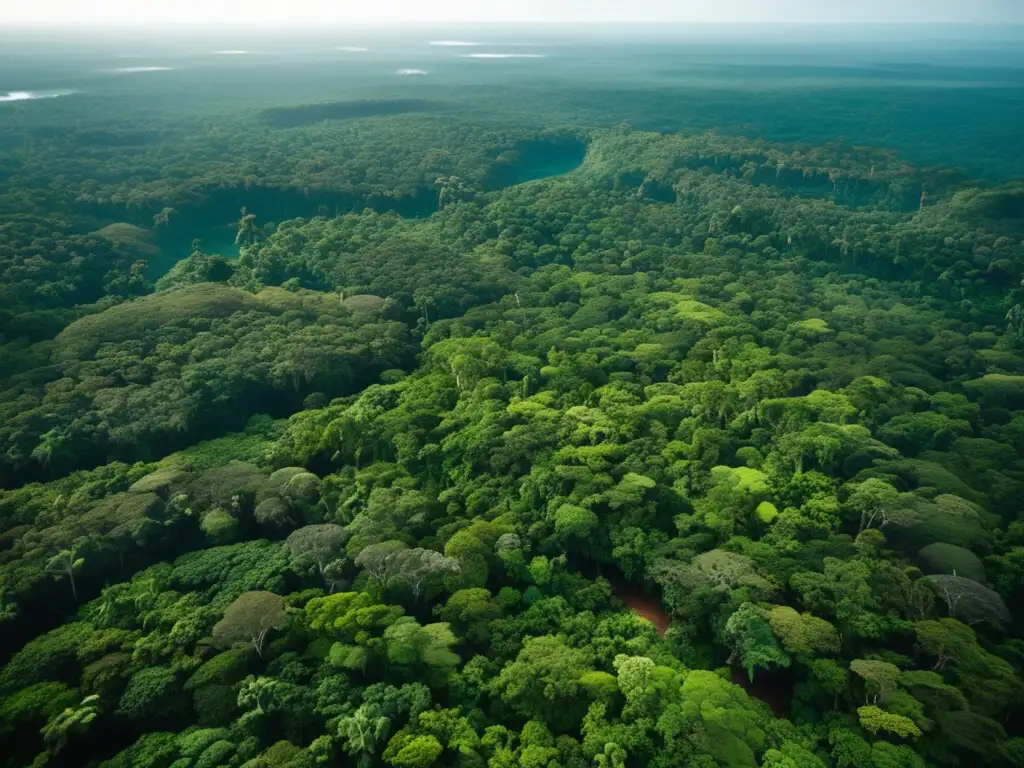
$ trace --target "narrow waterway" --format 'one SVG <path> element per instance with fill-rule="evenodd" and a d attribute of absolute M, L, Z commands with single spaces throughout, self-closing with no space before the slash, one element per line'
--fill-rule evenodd
<path fill-rule="evenodd" d="M 792 694 L 793 682 L 788 675 L 761 671 L 752 682 L 741 668 L 733 666 L 730 670 L 730 681 L 744 689 L 748 695 L 766 703 L 777 717 L 783 717 L 787 715 Z M 641 586 L 622 580 L 613 580 L 612 585 L 613 594 L 621 600 L 631 610 L 638 615 L 652 622 L 659 636 L 664 637 L 671 620 L 669 613 L 663 608 L 659 599 L 644 592 Z"/>
<path fill-rule="evenodd" d="M 640 586 L 624 581 L 617 580 L 612 582 L 613 593 L 629 607 L 635 613 L 652 622 L 659 636 L 664 636 L 669 626 L 670 618 L 668 612 L 664 610 L 659 599 L 653 596 L 646 594 Z"/>
<path fill-rule="evenodd" d="M 773 675 L 763 671 L 759 672 L 754 681 L 749 680 L 744 670 L 733 665 L 730 669 L 730 681 L 743 688 L 750 697 L 758 699 L 764 702 L 769 706 L 776 717 L 787 717 L 789 709 L 789 704 L 793 694 L 793 681 L 787 676 Z"/>

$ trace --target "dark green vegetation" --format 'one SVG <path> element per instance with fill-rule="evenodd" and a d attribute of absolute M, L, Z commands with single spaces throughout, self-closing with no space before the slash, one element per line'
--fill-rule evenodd
<path fill-rule="evenodd" d="M 33 138 L 0 155 L 0 660 L 0 753 L 4 766 L 139 768 L 312 768 L 318 765 L 491 768 L 944 768 L 1024 764 L 1024 520 L 1019 519 L 1024 477 L 1024 184 L 967 182 L 962 174 L 910 166 L 897 152 L 836 143 L 793 146 L 720 134 L 670 135 L 536 116 L 532 126 L 477 119 L 437 95 L 438 111 L 385 100 L 327 101 L 214 118 L 203 110 L 144 121 L 87 113 L 74 131 L 41 133 L 72 101 L 19 117 Z M 238 257 L 205 244 L 201 233 L 233 231 Z M 669 628 L 661 635 L 640 613 L 660 601 Z M 186 259 L 167 258 L 195 236 Z"/>
<path fill-rule="evenodd" d="M 395 99 L 385 100 L 377 99 L 304 105 L 296 107 L 273 108 L 262 111 L 261 116 L 269 124 L 279 127 L 296 127 L 324 121 L 420 112 L 428 110 L 431 104 L 423 99 Z"/>

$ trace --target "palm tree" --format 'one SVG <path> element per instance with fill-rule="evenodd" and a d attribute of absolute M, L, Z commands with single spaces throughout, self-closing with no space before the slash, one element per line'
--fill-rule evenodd
<path fill-rule="evenodd" d="M 235 242 L 237 246 L 243 246 L 250 245 L 258 241 L 263 233 L 255 226 L 256 215 L 248 213 L 246 207 L 241 208 L 241 216 L 236 225 L 237 231 Z"/>
<path fill-rule="evenodd" d="M 338 725 L 338 735 L 343 741 L 343 749 L 357 758 L 361 765 L 372 765 L 378 745 L 386 736 L 390 725 L 390 719 L 379 714 L 379 708 L 362 704 L 352 715 L 342 718 Z"/>
<path fill-rule="evenodd" d="M 77 557 L 77 544 L 68 549 L 62 550 L 50 558 L 44 570 L 59 578 L 63 576 L 68 576 L 75 603 L 78 603 L 77 590 L 74 574 L 84 563 L 84 558 Z"/>
<path fill-rule="evenodd" d="M 40 462 L 48 469 L 53 469 L 55 464 L 59 463 L 60 459 L 69 454 L 68 435 L 63 429 L 58 427 L 48 431 L 40 436 L 40 442 L 31 453 L 31 458 Z"/>
<path fill-rule="evenodd" d="M 57 755 L 66 745 L 69 737 L 72 733 L 83 731 L 88 724 L 92 722 L 98 713 L 97 707 L 93 704 L 99 700 L 99 695 L 91 695 L 84 698 L 77 708 L 68 707 L 50 720 L 40 731 L 52 754 Z"/>

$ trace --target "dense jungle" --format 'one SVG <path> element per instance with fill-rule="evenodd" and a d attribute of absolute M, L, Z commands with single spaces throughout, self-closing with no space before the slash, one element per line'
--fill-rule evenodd
<path fill-rule="evenodd" d="M 793 31 L 776 39 L 674 39 L 664 30 L 559 31 L 515 28 L 312 34 L 289 40 L 256 31 L 148 36 L 20 31 L 0 32 L 0 761 L 4 768 L 379 768 L 940 768 L 1024 766 L 1024 159 L 1024 45 L 1004 30 L 976 39 L 809 40 Z"/>

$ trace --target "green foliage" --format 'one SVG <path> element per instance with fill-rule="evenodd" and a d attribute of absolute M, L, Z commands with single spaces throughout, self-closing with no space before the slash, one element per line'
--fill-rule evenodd
<path fill-rule="evenodd" d="M 599 524 L 598 517 L 593 511 L 569 504 L 564 504 L 557 509 L 554 516 L 555 532 L 567 537 L 577 537 L 585 540 Z"/>
<path fill-rule="evenodd" d="M 779 512 L 776 506 L 770 502 L 766 501 L 762 501 L 758 505 L 755 511 L 759 519 L 766 524 L 772 523 L 778 516 Z"/>
<path fill-rule="evenodd" d="M 253 591 L 242 594 L 225 609 L 224 616 L 213 628 L 213 640 L 222 646 L 238 642 L 249 642 L 258 654 L 262 657 L 264 644 L 269 631 L 283 628 L 285 622 L 284 601 L 280 596 L 265 591 Z"/>
<path fill-rule="evenodd" d="M 182 756 L 194 758 L 200 755 L 216 742 L 228 740 L 230 733 L 227 729 L 206 728 L 192 731 L 181 735 L 178 740 L 178 748 Z"/>
<path fill-rule="evenodd" d="M 743 603 L 729 618 L 725 627 L 725 636 L 736 656 L 745 669 L 749 679 L 753 681 L 756 669 L 769 667 L 773 665 L 787 667 L 790 663 L 790 658 L 778 645 L 767 618 L 761 610 L 751 603 Z"/>
<path fill-rule="evenodd" d="M 443 747 L 433 735 L 425 735 L 416 737 L 407 743 L 394 755 L 386 758 L 387 762 L 397 768 L 425 768 L 433 764 L 443 751 Z"/>
<path fill-rule="evenodd" d="M 232 686 L 220 684 L 215 684 L 200 688 L 194 691 L 192 706 L 200 725 L 213 728 L 229 726 L 236 720 L 240 713 L 237 703 L 237 694 Z"/>
<path fill-rule="evenodd" d="M 435 611 L 439 617 L 462 630 L 459 634 L 468 640 L 483 643 L 489 635 L 488 623 L 501 616 L 502 610 L 500 602 L 494 599 L 488 590 L 480 588 L 473 588 L 456 591 L 443 606 L 438 606 Z"/>
<path fill-rule="evenodd" d="M 886 712 L 875 706 L 863 706 L 858 708 L 857 713 L 861 726 L 873 735 L 880 733 L 908 739 L 915 739 L 921 736 L 921 731 L 910 719 L 899 715 Z"/>
<path fill-rule="evenodd" d="M 59 682 L 42 682 L 27 686 L 5 698 L 0 706 L 0 721 L 5 729 L 30 728 L 34 725 L 38 726 L 57 715 L 78 700 L 74 690 Z"/>
<path fill-rule="evenodd" d="M 867 693 L 872 702 L 885 702 L 889 693 L 895 689 L 899 679 L 899 669 L 894 665 L 883 661 L 859 659 L 854 659 L 850 664 L 850 670 L 865 680 Z"/>
<path fill-rule="evenodd" d="M 213 743 L 201 754 L 195 762 L 195 768 L 215 768 L 226 763 L 234 753 L 236 748 L 234 744 L 226 740 L 221 740 Z"/>
<path fill-rule="evenodd" d="M 234 684 L 244 677 L 250 661 L 250 652 L 240 648 L 233 648 L 217 654 L 208 659 L 192 673 L 184 685 L 184 690 L 196 690 L 209 685 L 220 684 Z"/>
<path fill-rule="evenodd" d="M 173 717 L 181 712 L 185 701 L 181 695 L 176 673 L 169 667 L 149 667 L 132 677 L 118 704 L 118 711 L 130 720 L 142 721 Z"/>
<path fill-rule="evenodd" d="M 233 545 L 209 548 L 185 555 L 175 561 L 171 576 L 172 581 L 183 588 L 209 590 L 216 595 L 217 602 L 226 605 L 247 591 L 268 591 L 279 587 L 287 562 L 287 557 L 278 544 L 258 540 Z"/>
<path fill-rule="evenodd" d="M 154 103 L 142 129 L 76 105 L 75 129 L 61 130 L 61 99 L 0 124 L 0 509 L 0 763 L 194 768 L 357 765 L 565 768 L 1007 766 L 1021 763 L 1022 658 L 1012 607 L 1024 596 L 1024 531 L 1016 520 L 1024 479 L 1020 183 L 981 187 L 942 171 L 919 171 L 891 152 L 836 144 L 785 146 L 727 135 L 590 127 L 555 129 L 529 87 L 502 89 L 502 116 L 468 121 L 458 106 L 483 96 L 463 84 L 450 104 L 421 98 L 266 108 L 284 82 L 264 77 L 248 118 L 215 97 L 228 74 L 175 114 Z M 599 108 L 662 124 L 667 106 L 610 88 Z M 581 125 L 593 94 L 565 90 L 564 122 Z M 519 185 L 544 169 L 580 165 L 565 176 Z M 828 123 L 828 97 L 820 92 L 815 115 Z M 686 110 L 709 108 L 691 93 Z"/>
<path fill-rule="evenodd" d="M 789 606 L 775 606 L 768 611 L 767 618 L 773 632 L 787 652 L 800 656 L 813 656 L 838 653 L 840 649 L 840 639 L 837 631 L 829 622 L 808 614 L 800 614 Z"/>
<path fill-rule="evenodd" d="M 288 537 L 285 544 L 294 566 L 301 570 L 310 571 L 315 570 L 326 580 L 331 581 L 329 569 L 343 559 L 343 545 L 348 535 L 342 527 L 334 524 L 309 525 L 292 532 Z"/>
<path fill-rule="evenodd" d="M 581 718 L 585 707 L 581 677 L 590 670 L 585 653 L 568 647 L 556 637 L 545 636 L 528 639 L 514 661 L 508 663 L 488 686 L 493 693 L 525 717 L 535 717 L 560 729 L 568 729 Z"/>
<path fill-rule="evenodd" d="M 124 750 L 114 757 L 100 764 L 104 768 L 168 768 L 172 763 L 176 755 L 176 734 L 167 732 L 155 732 L 144 734 L 134 744 Z"/>
<path fill-rule="evenodd" d="M 220 431 L 243 427 L 255 404 L 273 397 L 300 404 L 307 393 L 318 391 L 348 394 L 371 382 L 378 372 L 401 366 L 409 352 L 407 330 L 398 323 L 358 322 L 326 296 L 269 289 L 255 295 L 212 282 L 155 294 L 83 317 L 63 330 L 54 342 L 54 366 L 42 380 L 65 382 L 41 395 L 24 386 L 8 391 L 0 404 L 5 422 L 0 439 L 7 449 L 0 473 L 59 471 L 95 463 L 96 454 L 139 459 L 166 445 L 181 447 L 211 433 L 211 422 L 222 424 Z M 58 423 L 57 413 L 66 414 L 67 423 Z"/>
<path fill-rule="evenodd" d="M 229 544 L 235 540 L 239 527 L 239 521 L 227 511 L 220 508 L 214 508 L 205 513 L 201 519 L 200 528 L 213 544 Z"/>
<path fill-rule="evenodd" d="M 764 718 L 739 687 L 731 685 L 711 672 L 694 670 L 686 676 L 681 693 L 681 704 L 673 704 L 667 708 L 660 726 L 667 740 L 667 746 L 692 754 L 706 754 L 713 759 L 714 765 L 756 766 L 755 754 L 763 750 L 765 742 Z"/>
<path fill-rule="evenodd" d="M 68 707 L 50 719 L 41 730 L 44 742 L 52 753 L 56 754 L 63 750 L 69 740 L 74 734 L 83 732 L 96 717 L 98 713 L 97 703 L 100 697 L 96 695 L 86 696 L 76 707 Z"/>
<path fill-rule="evenodd" d="M 78 657 L 78 647 L 96 631 L 89 624 L 74 622 L 62 626 L 32 640 L 14 655 L 0 672 L 0 689 L 7 693 L 44 681 L 71 680 L 76 676 L 79 668 Z"/>
<path fill-rule="evenodd" d="M 967 549 L 956 545 L 937 542 L 920 549 L 918 556 L 923 572 L 930 574 L 947 574 L 961 576 L 979 582 L 984 582 L 986 578 L 984 567 L 980 559 L 974 553 Z"/>
<path fill-rule="evenodd" d="M 963 576 L 952 574 L 950 575 L 934 575 L 926 577 L 928 583 L 946 605 L 950 618 L 960 618 L 970 625 L 985 620 L 1009 622 L 1012 616 L 999 594 L 981 584 Z"/>

